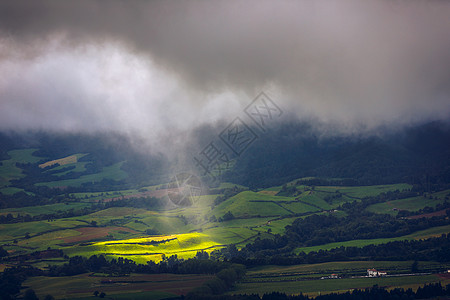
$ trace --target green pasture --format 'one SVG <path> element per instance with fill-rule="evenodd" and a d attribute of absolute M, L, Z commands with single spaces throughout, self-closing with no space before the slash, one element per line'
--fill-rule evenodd
<path fill-rule="evenodd" d="M 282 207 L 294 213 L 299 213 L 301 214 L 311 212 L 316 212 L 321 210 L 319 208 L 308 205 L 301 202 L 291 202 L 289 203 L 285 203 L 281 204 Z"/>
<path fill-rule="evenodd" d="M 68 202 L 66 203 L 60 203 L 45 205 L 16 208 L 0 209 L 0 215 L 5 215 L 10 213 L 14 216 L 21 215 L 25 215 L 27 214 L 32 216 L 44 214 L 52 214 L 60 212 L 67 211 L 72 209 L 76 210 L 91 206 L 89 204 L 77 202 Z"/>
<path fill-rule="evenodd" d="M 30 277 L 24 282 L 24 286 L 32 288 L 40 299 L 42 299 L 49 294 L 55 297 L 55 299 L 91 299 L 89 300 L 99 299 L 99 297 L 94 297 L 93 292 L 96 291 L 107 293 L 105 299 L 135 299 L 139 300 L 144 299 L 156 300 L 174 297 L 181 293 L 186 294 L 193 288 L 199 286 L 204 282 L 212 278 L 212 275 L 197 275 L 191 274 L 187 275 L 171 274 L 130 274 L 129 276 L 115 277 L 105 277 L 89 276 L 89 274 L 80 274 L 82 275 L 55 277 L 50 277 L 40 276 Z M 109 280 L 123 282 L 121 283 L 104 283 Z"/>
<path fill-rule="evenodd" d="M 86 223 L 74 220 L 75 219 L 60 219 L 51 222 L 45 221 L 38 221 L 21 223 L 5 224 L 0 224 L 0 243 L 8 243 L 15 239 L 24 239 L 27 233 L 31 237 L 37 236 L 50 231 L 54 231 L 73 228 L 79 226 L 86 226 Z"/>
<path fill-rule="evenodd" d="M 437 204 L 440 204 L 446 201 L 445 197 L 440 195 L 448 194 L 448 189 L 447 191 L 441 192 L 439 196 L 434 194 L 429 197 L 420 196 L 402 199 L 396 200 L 380 203 L 374 204 L 368 207 L 367 210 L 375 213 L 396 215 L 399 209 L 400 210 L 417 211 L 426 207 L 436 207 Z M 398 210 L 394 210 L 395 207 Z"/>
<path fill-rule="evenodd" d="M 76 162 L 78 163 L 67 164 L 53 168 L 49 170 L 46 170 L 45 172 L 62 170 L 59 172 L 54 172 L 53 175 L 57 176 L 61 176 L 65 175 L 69 173 L 73 173 L 82 172 L 86 171 L 86 165 L 90 163 L 91 162 Z M 75 168 L 68 170 L 65 171 L 63 170 L 69 167 L 72 167 L 74 166 Z"/>
<path fill-rule="evenodd" d="M 6 187 L 4 188 L 0 188 L 0 193 L 4 194 L 5 195 L 12 195 L 19 192 L 26 192 L 28 194 L 33 194 L 29 192 L 27 192 L 23 189 L 14 187 Z M 1 182 L 1 178 L 0 180 Z"/>
<path fill-rule="evenodd" d="M 219 226 L 204 230 L 203 233 L 209 236 L 212 240 L 218 244 L 222 245 L 235 244 L 239 244 L 243 246 L 241 243 L 246 240 L 251 238 L 257 235 L 257 232 L 247 228 L 237 227 L 223 227 Z"/>
<path fill-rule="evenodd" d="M 302 193 L 302 194 L 299 200 L 319 207 L 324 210 L 329 210 L 333 208 L 335 206 L 332 206 L 324 200 L 324 196 L 328 196 L 328 194 L 324 194 L 309 191 L 309 192 Z"/>
<path fill-rule="evenodd" d="M 249 191 L 244 191 L 230 198 L 216 206 L 210 213 L 210 215 L 214 215 L 218 218 L 224 215 L 229 211 L 236 217 L 253 216 L 265 216 L 288 215 L 293 213 L 282 207 L 280 201 L 295 201 L 294 197 L 284 197 L 268 195 Z"/>
<path fill-rule="evenodd" d="M 287 225 L 291 225 L 298 217 L 290 217 L 286 218 L 279 219 L 273 220 L 271 220 L 269 224 L 262 224 L 264 225 L 253 229 L 261 232 L 265 232 L 269 229 L 271 229 L 271 233 L 274 234 L 281 234 L 285 233 L 285 228 Z"/>
<path fill-rule="evenodd" d="M 11 159 L 1 161 L 0 170 L 0 187 L 6 187 L 10 184 L 10 180 L 17 179 L 24 177 L 21 169 L 16 166 L 16 163 L 34 163 L 39 162 L 43 158 L 34 156 L 31 154 L 39 149 L 28 149 L 12 150 L 7 152 Z"/>
<path fill-rule="evenodd" d="M 23 239 L 18 242 L 18 246 L 25 247 L 29 247 L 33 248 L 33 251 L 40 251 L 45 250 L 49 247 L 54 248 L 62 248 L 58 245 L 66 243 L 63 239 L 81 235 L 81 233 L 75 230 L 71 229 L 66 229 L 64 230 L 60 230 L 42 234 L 40 235 L 34 236 L 28 239 Z"/>
<path fill-rule="evenodd" d="M 108 292 L 104 299 L 127 300 L 161 300 L 176 297 L 176 294 L 162 291 L 143 291 L 139 292 Z M 95 300 L 99 298 L 92 295 L 91 296 L 72 298 L 67 298 L 73 300 Z"/>
<path fill-rule="evenodd" d="M 157 214 L 153 215 L 149 215 L 139 219 L 140 222 L 136 222 L 133 220 L 124 224 L 124 226 L 138 231 L 144 231 L 147 229 L 156 229 L 161 234 L 186 233 L 193 229 L 194 225 L 190 224 L 185 224 L 181 218 L 177 217 L 168 217 L 161 214 Z"/>
<path fill-rule="evenodd" d="M 315 187 L 316 191 L 334 192 L 338 191 L 343 194 L 353 197 L 358 198 L 362 198 L 370 196 L 375 196 L 380 194 L 384 192 L 399 190 L 399 191 L 411 189 L 413 187 L 408 184 L 391 184 L 389 185 L 384 185 L 362 186 L 347 187 L 335 186 L 319 186 Z"/>

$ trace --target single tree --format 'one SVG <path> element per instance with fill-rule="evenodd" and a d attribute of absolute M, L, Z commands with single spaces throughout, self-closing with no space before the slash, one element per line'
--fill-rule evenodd
<path fill-rule="evenodd" d="M 36 295 L 34 290 L 33 289 L 29 289 L 25 292 L 24 299 L 25 300 L 39 300 L 39 299 Z"/>

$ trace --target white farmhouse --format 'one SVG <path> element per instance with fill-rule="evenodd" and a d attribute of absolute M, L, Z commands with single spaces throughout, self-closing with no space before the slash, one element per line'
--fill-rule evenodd
<path fill-rule="evenodd" d="M 386 276 L 387 274 L 387 272 L 382 271 L 378 271 L 375 269 L 368 269 L 367 271 L 368 277 L 379 277 Z"/>

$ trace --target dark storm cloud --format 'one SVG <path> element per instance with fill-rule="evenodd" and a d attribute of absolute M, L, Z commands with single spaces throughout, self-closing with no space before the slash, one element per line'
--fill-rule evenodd
<path fill-rule="evenodd" d="M 357 124 L 370 127 L 386 123 L 406 123 L 434 119 L 447 119 L 450 115 L 450 1 L 191 1 L 3 1 L 0 5 L 0 64 L 0 93 L 3 115 L 0 127 L 25 127 L 36 126 L 135 130 L 152 128 L 156 133 L 171 127 L 191 126 L 203 121 L 210 122 L 234 114 L 262 89 L 268 89 L 286 109 L 301 117 L 313 117 L 351 127 Z M 117 59 L 112 63 L 104 57 L 116 52 Z M 52 108 L 49 113 L 42 105 Z"/>

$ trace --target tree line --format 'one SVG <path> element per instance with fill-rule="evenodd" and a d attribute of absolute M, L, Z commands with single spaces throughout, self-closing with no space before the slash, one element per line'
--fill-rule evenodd
<path fill-rule="evenodd" d="M 301 293 L 298 295 L 286 295 L 288 294 L 278 292 L 266 293 L 261 297 L 257 294 L 247 295 L 222 295 L 218 296 L 203 294 L 205 295 L 197 295 L 190 297 L 189 293 L 186 299 L 209 300 L 211 299 L 216 300 L 378 300 L 382 299 L 389 300 L 396 300 L 403 299 L 407 300 L 420 299 L 426 299 L 445 296 L 450 296 L 450 285 L 444 286 L 440 283 L 434 283 L 426 284 L 420 287 L 415 292 L 410 288 L 406 289 L 400 288 L 396 288 L 389 291 L 382 287 L 375 285 L 373 287 L 364 289 L 357 289 L 343 293 L 332 293 L 324 295 L 320 295 L 315 297 L 304 295 Z"/>

